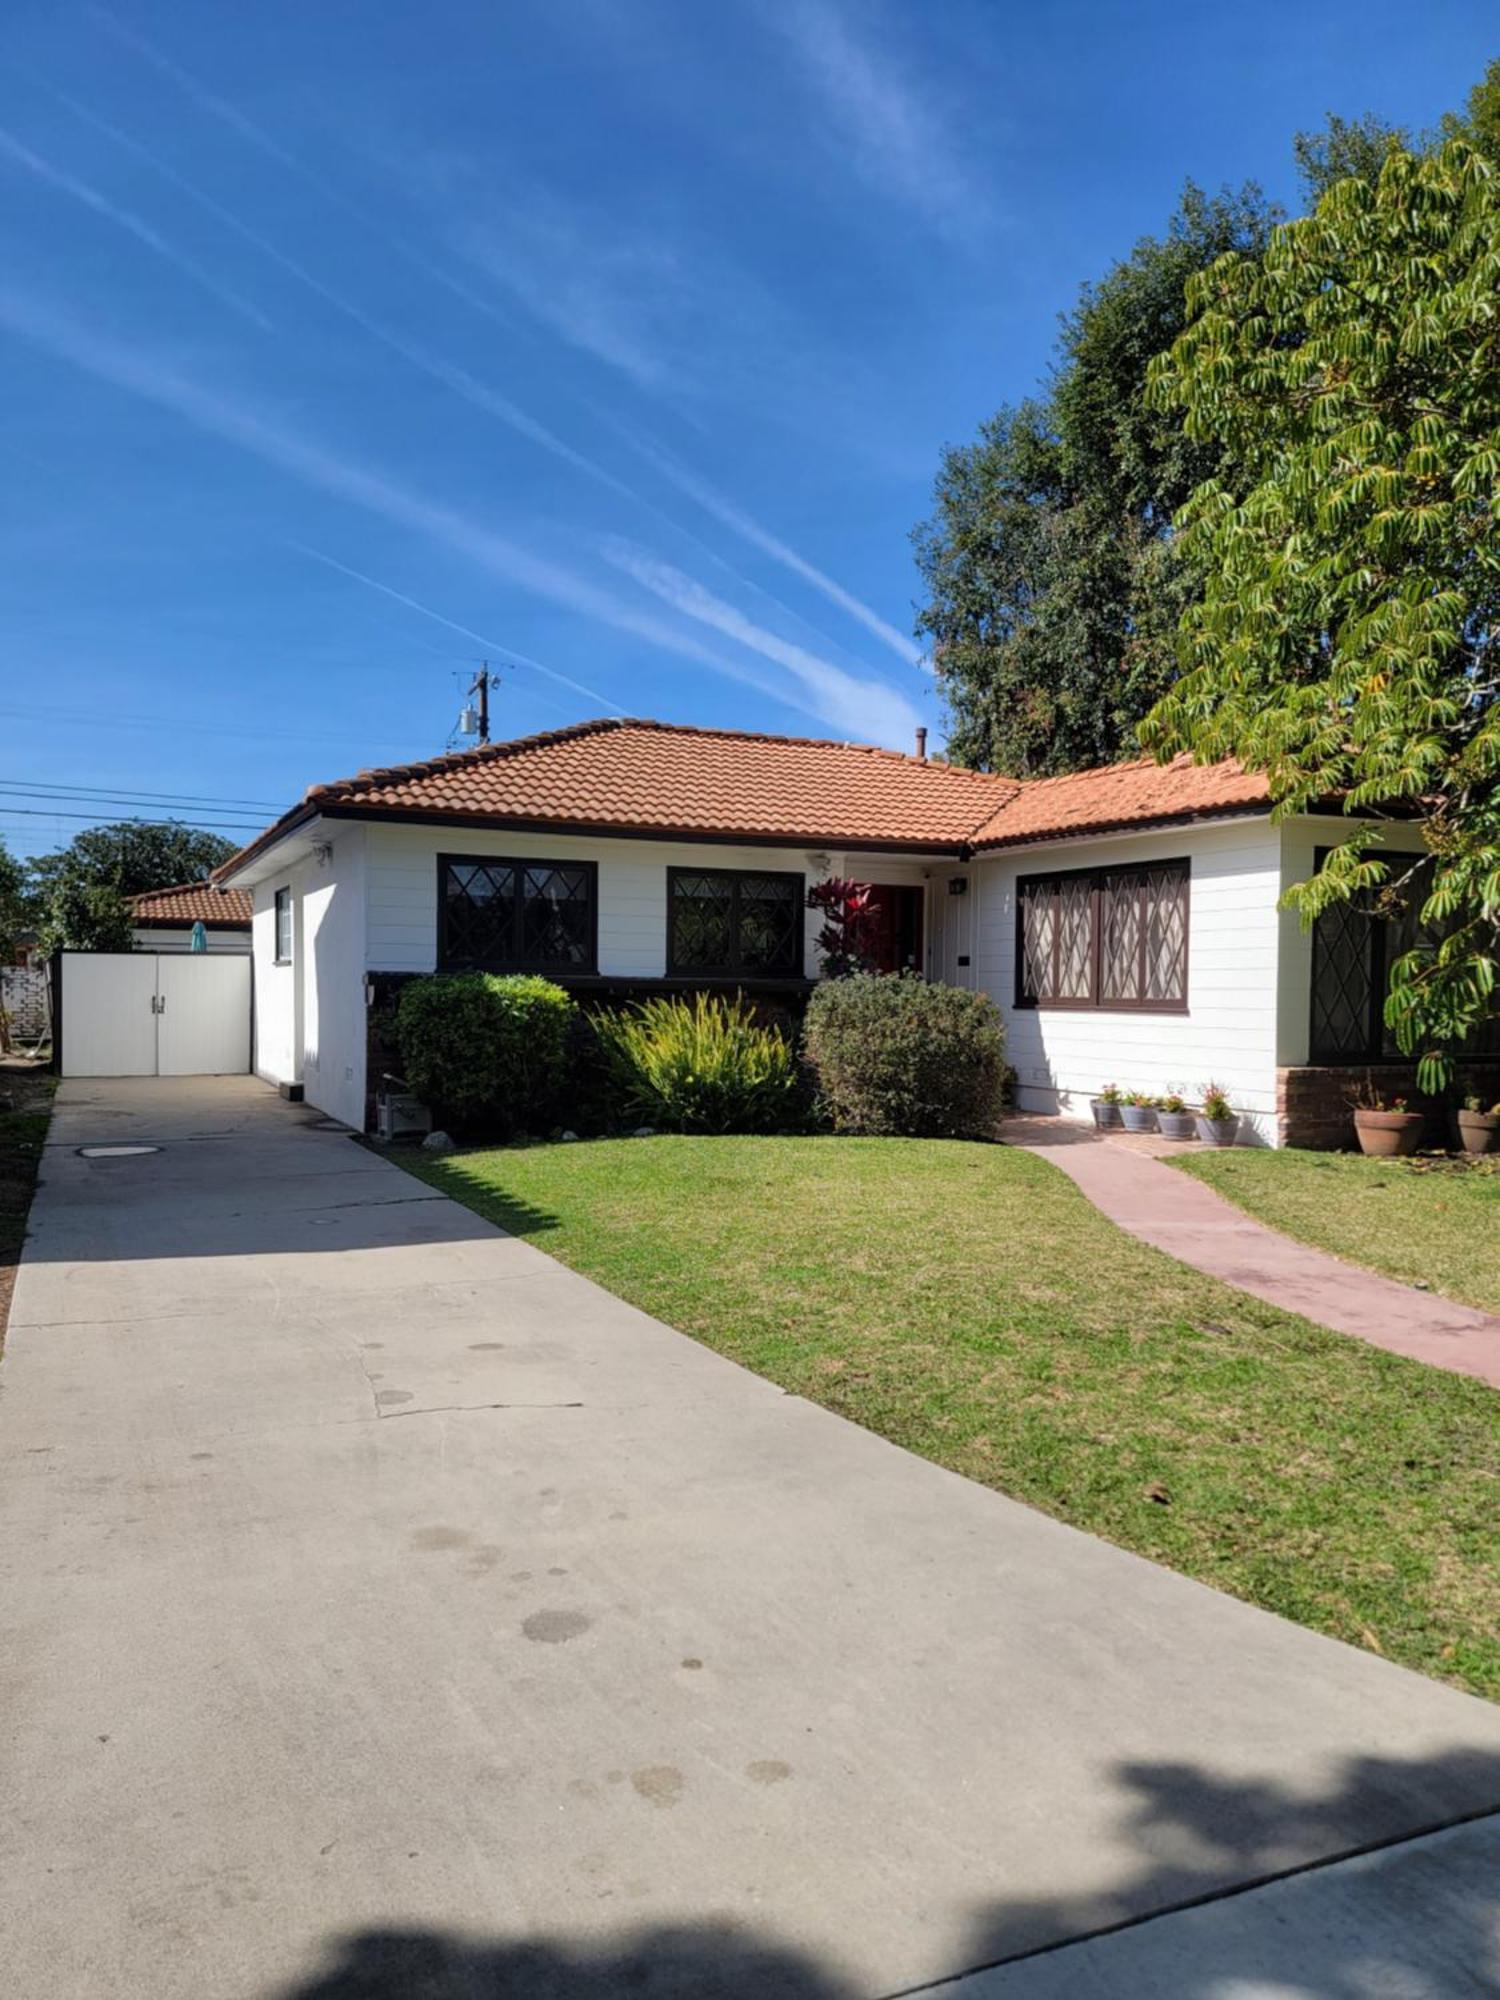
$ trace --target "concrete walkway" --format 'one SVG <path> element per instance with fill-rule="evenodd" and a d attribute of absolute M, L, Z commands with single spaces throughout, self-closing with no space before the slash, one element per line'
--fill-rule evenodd
<path fill-rule="evenodd" d="M 1500 1318 L 1383 1276 L 1303 1244 L 1255 1220 L 1200 1181 L 1161 1163 L 1173 1142 L 1145 1137 L 1104 1135 L 1067 1119 L 1017 1114 L 1004 1120 L 1003 1140 L 1044 1157 L 1068 1175 L 1096 1207 L 1120 1227 L 1187 1264 L 1270 1303 L 1387 1350 L 1500 1385 Z"/>
<path fill-rule="evenodd" d="M 1390 1992 L 1477 1996 L 1500 1974 L 1492 1837 L 1500 1796 L 1500 1711 L 1202 1588 L 931 1466 L 733 1366 L 500 1233 L 255 1084 L 239 1080 L 65 1085 L 54 1123 L 0 1378 L 0 1961 L 16 2000 L 874 2000 L 989 1967 L 989 1980 L 1039 1976 L 1038 1950 L 1127 1948 L 1071 1941 L 1308 1867 L 1333 1884 L 1341 1857 L 1471 1819 L 1443 1851 L 1444 1902 L 1408 1943 L 1433 1976 Z M 1249 1917 L 1162 1991 L 1222 2000 L 1261 1950 Z M 152 1141 L 160 1152 L 87 1160 L 79 1146 Z M 1352 1980 L 1298 1993 L 1385 1993 Z"/>

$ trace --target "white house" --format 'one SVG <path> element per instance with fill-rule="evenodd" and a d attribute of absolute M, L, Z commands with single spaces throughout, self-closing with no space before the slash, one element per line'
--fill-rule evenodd
<path fill-rule="evenodd" d="M 1004 1012 L 1020 1107 L 1088 1117 L 1088 1098 L 1105 1084 L 1195 1096 L 1209 1079 L 1225 1087 L 1256 1143 L 1336 1143 L 1347 1124 L 1347 1088 L 1370 1065 L 1387 1089 L 1415 1087 L 1380 1027 L 1385 963 L 1400 944 L 1378 920 L 1341 908 L 1306 932 L 1279 899 L 1351 825 L 1337 813 L 1272 824 L 1264 779 L 1230 765 L 1132 763 L 1027 783 L 864 746 L 606 719 L 313 787 L 298 804 L 216 873 L 215 882 L 252 896 L 256 1072 L 362 1128 L 385 1062 L 370 1029 L 403 979 L 440 969 L 541 970 L 579 994 L 621 998 L 710 985 L 798 1003 L 818 974 L 807 888 L 832 875 L 876 885 L 882 965 L 989 991 Z"/>
<path fill-rule="evenodd" d="M 211 953 L 248 953 L 251 948 L 251 897 L 245 890 L 222 888 L 206 881 L 144 892 L 131 898 L 132 948 L 139 951 L 180 952 L 190 951 L 193 927 L 199 921 L 204 925 L 206 948 Z"/>

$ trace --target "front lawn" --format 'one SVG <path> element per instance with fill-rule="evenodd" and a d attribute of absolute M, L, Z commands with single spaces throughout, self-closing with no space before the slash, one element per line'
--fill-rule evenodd
<path fill-rule="evenodd" d="M 1119 1232 L 1047 1163 L 1014 1148 L 936 1141 L 652 1137 L 402 1159 L 424 1179 L 653 1314 L 781 1384 L 927 1457 L 1208 1583 L 1439 1677 L 1500 1699 L 1500 1403 L 1492 1389 L 1323 1331 L 1193 1272 Z"/>
<path fill-rule="evenodd" d="M 1354 1154 L 1236 1148 L 1182 1156 L 1173 1161 L 1261 1220 L 1309 1244 L 1411 1283 L 1420 1283 L 1472 1305 L 1500 1314 L 1500 1159 L 1485 1155 L 1483 1166 L 1468 1166 L 1457 1160 L 1377 1160 Z"/>

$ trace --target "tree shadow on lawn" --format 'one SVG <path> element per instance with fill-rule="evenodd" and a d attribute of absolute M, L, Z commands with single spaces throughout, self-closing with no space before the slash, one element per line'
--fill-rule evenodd
<path fill-rule="evenodd" d="M 1037 2000 L 1115 2000 L 1126 1993 L 1169 1992 L 1174 2000 L 1222 2000 L 1243 1981 L 1310 2000 L 1369 2000 L 1374 1993 L 1471 2000 L 1500 1991 L 1500 1842 L 1490 1833 L 1490 1861 L 1455 1866 L 1452 1849 L 1413 1836 L 1500 1810 L 1500 1752 L 1454 1750 L 1426 1759 L 1352 1759 L 1332 1794 L 1310 1797 L 1278 1784 L 1228 1779 L 1185 1764 L 1122 1765 L 1115 1774 L 1124 1795 L 1118 1836 L 1128 1857 L 1125 1869 L 1090 1896 L 1000 1899 L 981 1912 L 937 1979 L 987 1972 L 954 2000 L 1003 2000 L 1012 1992 Z M 873 1987 L 729 1918 L 635 1930 L 605 1941 L 487 1940 L 432 1928 L 368 1929 L 334 1941 L 325 1967 L 274 2000 L 730 2000 L 865 2000 L 914 1990 L 894 1977 Z M 1330 1881 L 1315 1864 L 1381 1847 L 1389 1844 L 1363 1902 L 1328 1921 Z M 1270 1895 L 1239 1902 L 1230 1893 L 1279 1880 Z M 1143 1921 L 1176 1910 L 1175 1938 Z M 837 1872 L 859 1873 L 864 1858 L 855 1852 L 831 1863 Z M 1056 1949 L 1093 1938 L 1101 1942 L 1085 1951 Z M 931 1914 L 913 1903 L 914 1924 Z"/>

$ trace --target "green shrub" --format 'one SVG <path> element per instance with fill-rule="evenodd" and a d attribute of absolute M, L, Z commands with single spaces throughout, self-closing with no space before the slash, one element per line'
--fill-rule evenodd
<path fill-rule="evenodd" d="M 812 996 L 806 1017 L 805 1050 L 830 1116 L 840 1130 L 883 1135 L 928 1136 L 990 1136 L 1001 1113 L 1005 1074 L 1003 1023 L 997 1006 L 987 996 L 899 974 L 825 981 Z"/>
<path fill-rule="evenodd" d="M 654 998 L 618 1014 L 597 1016 L 595 1025 L 627 1111 L 650 1125 L 677 1132 L 752 1133 L 780 1130 L 799 1119 L 799 1081 L 794 1048 L 778 1029 L 761 1025 L 742 996 L 729 1000 L 699 993 L 691 998 Z"/>
<path fill-rule="evenodd" d="M 405 1080 L 432 1112 L 436 1124 L 462 1136 L 502 1138 L 545 1128 L 558 1107 L 577 1007 L 565 991 L 540 976 L 469 972 L 416 979 L 401 989 L 396 1012 L 396 1033 Z"/>

